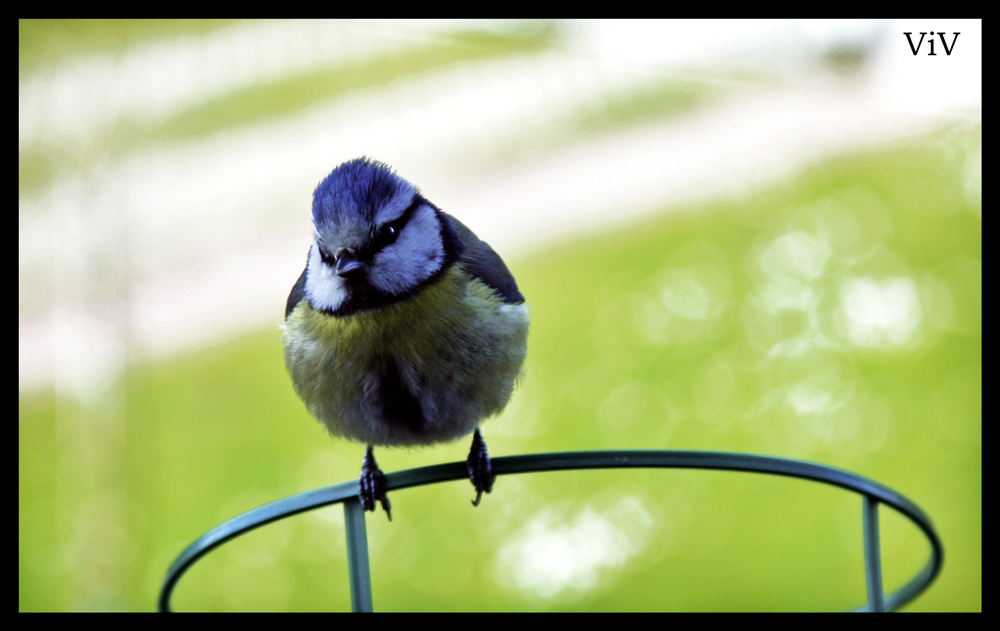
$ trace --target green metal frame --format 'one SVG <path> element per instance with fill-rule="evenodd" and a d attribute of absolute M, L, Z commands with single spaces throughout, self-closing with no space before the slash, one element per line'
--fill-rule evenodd
<path fill-rule="evenodd" d="M 677 468 L 739 471 L 772 474 L 805 479 L 841 487 L 859 493 L 863 498 L 863 515 L 868 603 L 854 611 L 867 612 L 893 611 L 913 600 L 935 580 L 943 565 L 943 545 L 929 518 L 918 506 L 897 492 L 872 480 L 845 470 L 810 462 L 770 456 L 721 452 L 665 450 L 596 451 L 548 453 L 494 458 L 492 462 L 496 475 L 566 470 L 628 468 Z M 304 512 L 343 502 L 353 611 L 373 611 L 365 516 L 357 496 L 358 480 L 351 481 L 310 491 L 276 501 L 238 516 L 209 531 L 185 549 L 168 570 L 159 598 L 159 611 L 169 612 L 171 595 L 179 579 L 196 561 L 224 543 L 261 526 Z M 905 585 L 891 594 L 883 595 L 878 519 L 879 503 L 888 505 L 908 518 L 925 534 L 931 546 L 930 558 L 918 574 Z M 400 471 L 386 475 L 386 491 L 468 478 L 465 461 Z"/>

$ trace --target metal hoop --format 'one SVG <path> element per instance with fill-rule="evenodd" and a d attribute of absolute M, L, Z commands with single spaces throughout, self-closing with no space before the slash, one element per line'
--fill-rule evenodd
<path fill-rule="evenodd" d="M 935 580 L 943 565 L 943 545 L 928 516 L 915 504 L 897 492 L 872 480 L 845 470 L 806 461 L 769 456 L 723 452 L 664 450 L 610 450 L 535 454 L 494 458 L 492 462 L 496 475 L 564 470 L 630 468 L 679 468 L 742 471 L 795 477 L 837 486 L 863 495 L 863 524 L 868 592 L 868 603 L 854 611 L 880 612 L 896 610 L 914 599 Z M 351 481 L 302 493 L 273 502 L 238 516 L 210 530 L 185 549 L 168 570 L 159 598 L 159 611 L 169 612 L 171 593 L 181 577 L 196 561 L 224 543 L 261 526 L 304 512 L 344 502 L 352 607 L 356 611 L 372 611 L 372 602 L 364 514 L 357 499 L 358 481 Z M 931 545 L 931 556 L 919 573 L 905 585 L 891 594 L 883 595 L 877 510 L 879 503 L 888 505 L 907 517 L 925 534 Z M 468 478 L 465 461 L 400 471 L 386 475 L 386 491 Z"/>

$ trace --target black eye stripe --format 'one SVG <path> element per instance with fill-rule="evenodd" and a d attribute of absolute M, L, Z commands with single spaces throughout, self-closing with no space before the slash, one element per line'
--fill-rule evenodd
<path fill-rule="evenodd" d="M 374 236 L 372 243 L 375 250 L 380 250 L 395 242 L 401 232 L 409 222 L 414 214 L 426 201 L 422 196 L 416 195 L 411 203 L 398 218 L 383 225 Z"/>
<path fill-rule="evenodd" d="M 317 244 L 317 246 L 322 262 L 327 265 L 332 267 L 336 266 L 336 257 L 333 255 L 328 253 L 323 246 Z"/>
<path fill-rule="evenodd" d="M 408 223 L 417 209 L 425 203 L 425 200 L 420 195 L 416 195 L 413 201 L 401 215 L 400 217 L 384 225 L 383 229 L 388 226 L 392 226 L 400 230 Z"/>
<path fill-rule="evenodd" d="M 421 206 L 426 205 L 433 207 L 425 198 L 418 194 L 400 216 L 393 220 L 382 225 L 377 232 L 373 231 L 366 246 L 359 248 L 356 252 L 361 259 L 370 261 L 375 254 L 395 242 L 402 231 L 412 218 L 415 213 Z M 327 251 L 323 245 L 317 242 L 316 246 L 319 251 L 320 258 L 325 265 L 335 267 L 337 263 L 336 255 Z"/>

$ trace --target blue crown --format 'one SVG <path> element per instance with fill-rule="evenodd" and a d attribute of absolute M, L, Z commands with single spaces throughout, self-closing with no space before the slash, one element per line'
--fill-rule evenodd
<path fill-rule="evenodd" d="M 376 211 L 401 193 L 416 194 L 416 189 L 408 182 L 391 171 L 387 164 L 365 157 L 340 164 L 318 185 L 314 193 L 312 214 L 317 230 L 321 231 L 328 226 L 343 224 L 347 220 L 356 221 L 360 219 L 369 223 L 374 221 Z"/>

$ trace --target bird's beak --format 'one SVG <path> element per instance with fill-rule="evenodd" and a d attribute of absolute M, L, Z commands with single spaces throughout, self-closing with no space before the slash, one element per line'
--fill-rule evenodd
<path fill-rule="evenodd" d="M 364 269 L 365 265 L 362 261 L 357 258 L 356 254 L 348 250 L 344 250 L 337 256 L 336 273 L 342 277 L 357 275 L 360 271 Z"/>

